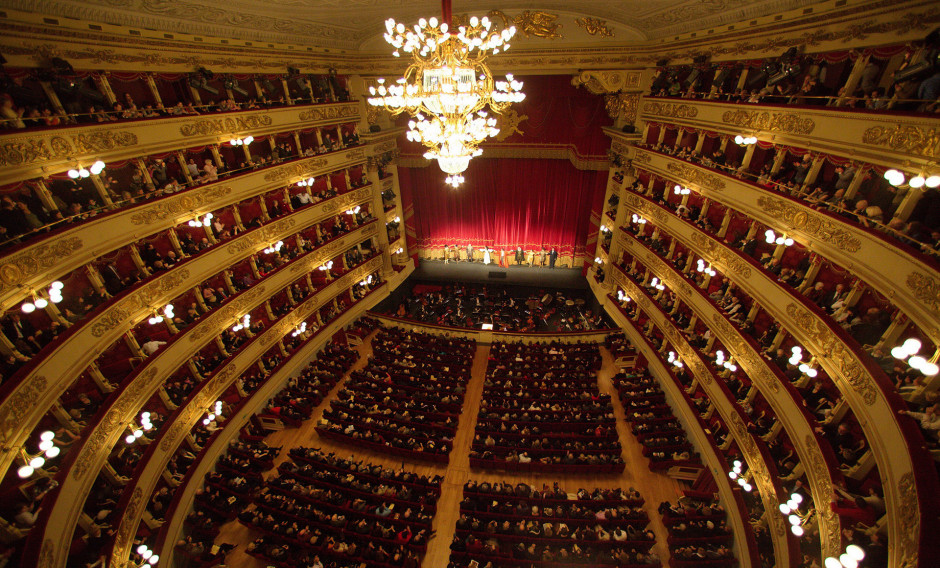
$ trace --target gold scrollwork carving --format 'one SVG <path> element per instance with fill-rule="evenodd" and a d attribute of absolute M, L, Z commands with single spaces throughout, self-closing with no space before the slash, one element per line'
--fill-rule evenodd
<path fill-rule="evenodd" d="M 562 38 L 564 37 L 560 32 L 561 24 L 556 23 L 558 15 L 540 11 L 533 11 L 525 10 L 510 21 L 523 33 L 526 38 L 533 37 L 538 37 L 548 39 Z M 493 10 L 487 15 L 501 17 L 505 23 L 511 20 L 504 14 L 498 10 Z"/>
<path fill-rule="evenodd" d="M 829 471 L 819 447 L 817 440 L 811 435 L 807 435 L 804 442 L 805 452 L 805 458 L 808 463 L 808 469 L 814 473 L 817 486 L 814 493 L 814 502 L 817 494 L 821 500 L 816 507 L 816 512 L 821 522 L 820 532 L 827 536 L 826 547 L 823 551 L 823 557 L 838 557 L 841 553 L 840 546 L 841 542 L 839 518 L 829 506 L 829 497 L 833 492 Z"/>
<path fill-rule="evenodd" d="M 9 400 L 0 411 L 0 432 L 5 441 L 12 440 L 16 433 L 20 431 L 25 420 L 33 408 L 39 401 L 49 383 L 45 376 L 36 376 L 11 396 Z"/>
<path fill-rule="evenodd" d="M 232 255 L 238 254 L 264 243 L 268 243 L 277 240 L 274 237 L 282 234 L 296 225 L 296 218 L 291 217 L 263 227 L 257 230 L 231 242 L 226 248 L 227 252 Z"/>
<path fill-rule="evenodd" d="M 72 147 L 65 138 L 60 136 L 53 136 L 48 138 L 34 139 L 19 139 L 4 143 L 0 147 L 0 166 L 17 166 L 54 160 L 64 158 L 72 153 Z"/>
<path fill-rule="evenodd" d="M 666 165 L 666 169 L 673 174 L 682 178 L 687 181 L 709 190 L 720 191 L 724 189 L 726 185 L 724 180 L 717 176 L 705 172 L 693 166 L 686 164 L 669 161 Z"/>
<path fill-rule="evenodd" d="M 797 135 L 810 135 L 815 128 L 815 122 L 810 118 L 804 118 L 792 113 L 738 110 L 729 110 L 722 115 L 722 122 L 736 126 L 753 130 L 785 133 Z"/>
<path fill-rule="evenodd" d="M 70 472 L 73 479 L 80 480 L 89 472 L 97 454 L 107 445 L 112 434 L 126 427 L 129 415 L 144 402 L 139 399 L 155 385 L 152 384 L 160 369 L 155 364 L 147 367 L 139 377 L 135 378 L 97 426 L 82 448 Z"/>
<path fill-rule="evenodd" d="M 193 332 L 188 334 L 189 343 L 197 343 L 208 335 L 218 333 L 237 318 L 242 316 L 264 293 L 266 289 L 264 284 L 258 284 L 236 298 L 230 303 L 223 306 L 205 321 L 196 326 Z"/>
<path fill-rule="evenodd" d="M 189 277 L 189 270 L 183 269 L 178 272 L 172 271 L 147 285 L 133 294 L 122 300 L 104 312 L 91 327 L 91 332 L 94 337 L 100 337 L 109 331 L 126 323 L 133 313 L 142 310 L 146 310 L 154 304 L 156 300 L 160 300 L 169 295 L 176 288 L 181 286 Z"/>
<path fill-rule="evenodd" d="M 8 287 L 23 284 L 31 278 L 38 276 L 41 272 L 51 269 L 83 247 L 83 240 L 76 236 L 56 239 L 52 242 L 33 247 L 14 255 L 0 263 L 0 292 Z"/>
<path fill-rule="evenodd" d="M 116 565 L 114 561 L 128 556 L 130 547 L 134 536 L 134 529 L 128 519 L 135 519 L 144 501 L 143 488 L 137 487 L 134 491 L 129 501 L 125 511 L 124 516 L 116 534 L 112 554 L 112 565 Z"/>
<path fill-rule="evenodd" d="M 277 167 L 266 173 L 263 179 L 270 182 L 282 181 L 291 178 L 301 178 L 310 174 L 312 169 L 317 168 L 322 168 L 328 164 L 328 160 L 324 158 L 314 158 L 299 163 L 295 163 Z"/>
<path fill-rule="evenodd" d="M 596 18 L 586 17 L 576 18 L 576 23 L 582 28 L 591 36 L 614 37 L 614 31 L 609 28 L 606 21 Z"/>
<path fill-rule="evenodd" d="M 234 116 L 215 119 L 202 119 L 190 121 L 181 125 L 179 129 L 181 135 L 186 137 L 228 134 L 246 130 L 270 126 L 273 122 L 271 116 L 264 114 L 251 114 L 244 116 Z"/>
<path fill-rule="evenodd" d="M 796 321 L 798 328 L 809 334 L 810 338 L 818 345 L 818 349 L 829 354 L 828 360 L 835 362 L 839 373 L 862 398 L 867 405 L 871 406 L 878 400 L 879 394 L 872 378 L 854 354 L 840 341 L 835 337 L 831 330 L 808 311 L 794 303 L 789 303 L 786 308 L 787 314 Z"/>
<path fill-rule="evenodd" d="M 610 94 L 605 96 L 605 108 L 611 118 L 623 118 L 627 123 L 632 123 L 636 120 L 639 97 L 639 93 L 628 93 L 618 92 L 620 93 Z"/>
<path fill-rule="evenodd" d="M 496 136 L 496 141 L 504 141 L 512 135 L 516 133 L 523 135 L 524 133 L 519 129 L 519 125 L 524 121 L 528 119 L 528 115 L 520 115 L 513 109 L 511 108 L 496 116 L 498 123 L 499 132 Z"/>
<path fill-rule="evenodd" d="M 300 121 L 315 121 L 328 120 L 340 118 L 356 116 L 359 114 L 358 109 L 358 105 L 354 104 L 348 104 L 339 106 L 332 106 L 324 108 L 316 108 L 301 112 L 298 117 Z"/>
<path fill-rule="evenodd" d="M 131 223 L 137 225 L 145 225 L 160 221 L 186 213 L 203 206 L 231 193 L 232 188 L 228 186 L 211 186 L 202 190 L 188 192 L 160 201 L 152 206 L 146 207 L 134 213 L 131 217 Z"/>
<path fill-rule="evenodd" d="M 783 200 L 764 196 L 758 198 L 757 205 L 767 214 L 788 225 L 790 229 L 797 230 L 809 234 L 817 240 L 825 242 L 847 252 L 857 252 L 861 247 L 861 241 L 849 231 L 838 226 L 837 223 L 819 214 L 789 203 Z"/>
<path fill-rule="evenodd" d="M 677 118 L 681 119 L 686 118 L 695 118 L 698 114 L 698 108 L 692 105 L 682 104 L 666 103 L 651 101 L 647 101 L 643 107 L 643 113 L 662 117 Z"/>
<path fill-rule="evenodd" d="M 719 243 L 708 237 L 696 231 L 691 234 L 691 241 L 704 250 L 713 263 L 726 267 L 728 270 L 745 278 L 750 278 L 752 273 L 750 265 L 736 254 L 732 253 Z"/>
<path fill-rule="evenodd" d="M 916 484 L 912 471 L 902 475 L 897 485 L 899 497 L 899 513 L 901 529 L 899 548 L 899 568 L 915 568 L 919 566 L 919 556 L 918 547 L 920 532 L 920 518 Z"/>
<path fill-rule="evenodd" d="M 940 129 L 934 128 L 929 129 L 912 125 L 897 124 L 895 127 L 876 126 L 866 129 L 862 136 L 862 142 L 871 145 L 888 147 L 898 152 L 936 159 L 940 158 Z"/>
<path fill-rule="evenodd" d="M 905 282 L 908 287 L 914 294 L 917 299 L 931 307 L 934 310 L 940 310 L 940 283 L 937 279 L 916 271 L 908 275 Z"/>

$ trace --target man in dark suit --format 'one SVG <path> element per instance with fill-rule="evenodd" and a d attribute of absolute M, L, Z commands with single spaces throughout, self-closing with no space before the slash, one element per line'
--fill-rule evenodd
<path fill-rule="evenodd" d="M 517 247 L 515 254 L 515 258 L 517 265 L 521 265 L 524 261 L 525 259 L 525 255 L 521 247 Z"/>
<path fill-rule="evenodd" d="M 553 269 L 555 265 L 558 255 L 557 250 L 553 247 L 552 247 L 549 253 L 549 267 Z"/>

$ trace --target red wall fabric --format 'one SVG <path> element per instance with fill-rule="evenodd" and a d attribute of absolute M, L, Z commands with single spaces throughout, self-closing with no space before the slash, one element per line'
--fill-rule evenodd
<path fill-rule="evenodd" d="M 515 248 L 536 249 L 555 246 L 561 254 L 584 254 L 592 208 L 599 210 L 607 179 L 607 171 L 579 171 L 567 160 L 531 159 L 494 159 L 476 158 L 464 174 L 466 181 L 457 191 L 442 183 L 444 175 L 435 165 L 425 168 L 399 168 L 401 186 L 414 205 L 415 214 L 411 222 L 415 228 L 418 246 L 432 248 L 455 244 L 465 247 L 468 242 L 475 247 Z"/>

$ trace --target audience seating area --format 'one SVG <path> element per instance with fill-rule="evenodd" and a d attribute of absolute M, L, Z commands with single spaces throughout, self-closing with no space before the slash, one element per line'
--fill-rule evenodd
<path fill-rule="evenodd" d="M 321 436 L 414 459 L 447 462 L 460 413 L 476 346 L 475 341 L 451 338 L 390 328 L 381 330 L 372 340 L 373 354 L 367 366 L 353 373 L 316 428 Z"/>
<path fill-rule="evenodd" d="M 701 566 L 733 566 L 737 564 L 730 548 L 732 539 L 732 532 L 726 525 L 724 508 L 717 502 L 690 498 L 686 496 L 676 506 L 664 501 L 658 508 L 669 533 L 668 542 L 671 554 L 670 566 L 694 568 Z"/>
<path fill-rule="evenodd" d="M 502 567 L 537 568 L 580 566 L 629 568 L 659 566 L 661 560 L 650 550 L 655 540 L 653 532 L 647 528 L 649 519 L 642 507 L 643 500 L 633 488 L 589 491 L 581 488 L 574 494 L 569 494 L 556 483 L 538 490 L 524 484 L 494 483 L 470 481 L 465 484 L 456 534 L 451 545 L 451 568 L 462 567 L 475 560 L 484 568 Z"/>
<path fill-rule="evenodd" d="M 249 545 L 248 552 L 278 567 L 290 568 L 334 562 L 341 566 L 354 566 L 418 568 L 432 532 L 431 525 L 440 491 L 441 477 L 430 478 L 345 459 L 310 448 L 295 448 L 290 451 L 290 459 L 279 467 L 279 476 L 268 479 L 254 500 L 255 508 L 239 513 L 239 521 L 265 535 Z"/>
<path fill-rule="evenodd" d="M 643 454 L 650 459 L 650 469 L 655 470 L 668 469 L 674 466 L 691 465 L 701 466 L 701 462 L 687 438 L 683 428 L 676 418 L 666 400 L 665 395 L 657 381 L 647 374 L 628 374 L 622 371 L 612 378 L 625 410 L 626 419 L 630 422 L 633 433 L 644 447 Z"/>
<path fill-rule="evenodd" d="M 620 472 L 624 467 L 610 397 L 599 392 L 596 374 L 601 362 L 598 346 L 593 344 L 530 343 L 494 343 L 491 349 L 483 395 L 470 458 L 472 467 L 561 472 Z"/>

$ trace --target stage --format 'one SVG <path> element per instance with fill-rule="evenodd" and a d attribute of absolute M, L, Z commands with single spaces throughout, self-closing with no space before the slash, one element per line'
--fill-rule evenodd
<path fill-rule="evenodd" d="M 551 288 L 576 289 L 587 289 L 588 286 L 580 268 L 553 268 L 523 265 L 519 266 L 513 265 L 507 268 L 500 267 L 493 263 L 485 265 L 481 262 L 450 262 L 446 264 L 442 261 L 426 260 L 422 259 L 419 265 L 409 278 L 414 281 L 455 281 L 482 284 L 493 284 Z"/>

